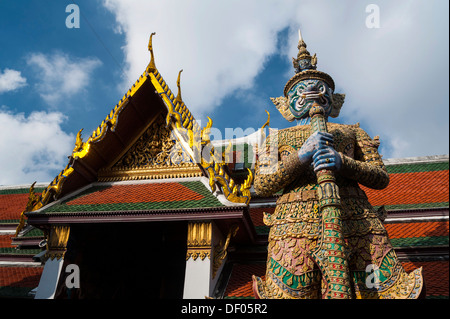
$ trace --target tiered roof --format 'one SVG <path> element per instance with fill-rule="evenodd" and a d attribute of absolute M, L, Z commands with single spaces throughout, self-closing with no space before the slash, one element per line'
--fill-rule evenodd
<path fill-rule="evenodd" d="M 178 96 L 174 95 L 155 66 L 151 35 L 149 45 L 151 60 L 144 72 L 86 141 L 82 140 L 81 130 L 78 132 L 74 149 L 66 166 L 43 191 L 29 211 L 36 211 L 51 203 L 95 182 L 100 181 L 196 177 L 207 176 L 212 192 L 217 190 L 232 202 L 247 203 L 250 199 L 248 190 L 251 183 L 250 177 L 241 188 L 228 174 L 222 159 L 214 156 L 207 160 L 202 157 L 195 157 L 205 145 L 209 144 L 208 131 L 212 124 L 211 120 L 202 130 L 181 98 L 180 75 L 177 82 Z M 156 148 L 161 152 L 165 152 L 165 158 L 159 158 L 157 164 L 148 162 L 137 165 L 117 165 L 140 141 L 143 136 L 150 142 L 151 136 L 147 136 L 152 129 L 158 133 L 165 128 L 167 135 L 158 135 L 154 142 L 166 142 Z M 182 153 L 183 163 L 169 163 L 168 154 L 171 150 Z M 153 144 L 145 150 L 153 156 L 160 154 L 153 154 Z"/>
<path fill-rule="evenodd" d="M 33 227 L 37 226 L 48 232 L 49 226 L 76 223 L 99 223 L 117 221 L 141 221 L 197 219 L 205 219 L 205 213 L 210 212 L 208 218 L 221 220 L 219 227 L 229 228 L 231 222 L 241 223 L 239 238 L 249 238 L 253 236 L 246 205 L 250 199 L 251 173 L 241 186 L 231 178 L 224 162 L 211 151 L 211 158 L 194 158 L 209 142 L 208 131 L 213 122 L 201 129 L 181 98 L 180 75 L 177 82 L 178 96 L 174 95 L 155 66 L 151 35 L 149 45 L 151 60 L 144 72 L 85 142 L 82 138 L 81 129 L 77 134 L 75 146 L 66 166 L 48 186 L 9 188 L 0 193 L 0 224 L 5 230 L 1 235 L 15 237 L 11 243 L 7 237 L 2 238 L 2 246 L 0 250 L 0 261 L 8 259 L 9 265 L 16 262 L 19 255 L 29 259 L 41 251 L 38 244 L 45 238 L 49 241 L 49 233 L 37 233 Z M 9 272 L 0 268 L 0 276 L 8 276 Z M 145 161 L 135 159 L 145 153 Z M 19 245 L 21 253 L 11 245 Z"/>
<path fill-rule="evenodd" d="M 16 231 L 20 218 L 20 214 L 27 204 L 29 195 L 29 187 L 21 186 L 15 187 L 4 187 L 0 188 L 0 298 L 5 297 L 28 297 L 28 293 L 38 285 L 43 270 L 43 266 L 32 259 L 43 250 L 38 245 L 44 238 L 42 231 L 30 227 L 22 233 L 20 237 L 16 237 Z M 45 188 L 40 185 L 34 189 L 38 194 Z"/>
<path fill-rule="evenodd" d="M 396 210 L 449 207 L 449 163 L 445 161 L 429 160 L 420 158 L 415 161 L 411 160 L 407 161 L 395 161 L 387 162 L 387 168 L 390 178 L 390 183 L 384 190 L 373 190 L 363 186 L 362 187 L 370 199 L 373 206 L 385 205 L 385 209 Z"/>

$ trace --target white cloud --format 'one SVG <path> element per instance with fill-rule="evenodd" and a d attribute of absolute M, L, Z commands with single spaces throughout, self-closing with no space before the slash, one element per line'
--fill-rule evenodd
<path fill-rule="evenodd" d="M 90 77 L 95 68 L 101 65 L 101 61 L 96 58 L 76 58 L 66 54 L 58 52 L 58 53 L 49 54 L 37 53 L 31 54 L 27 60 L 28 65 L 35 69 L 39 75 L 39 81 L 36 87 L 40 95 L 46 103 L 53 107 L 57 107 L 60 102 L 65 98 L 69 98 L 74 95 L 81 92 L 86 88 L 90 81 Z"/>
<path fill-rule="evenodd" d="M 35 181 L 42 182 L 50 182 L 68 162 L 67 156 L 70 155 L 74 145 L 74 138 L 73 134 L 67 134 L 61 129 L 61 125 L 66 118 L 64 115 L 58 112 L 34 112 L 27 116 L 22 113 L 15 114 L 3 108 L 0 108 L 0 149 L 2 149 L 2 155 L 0 158 L 0 185 L 25 184 L 30 184 Z"/>
<path fill-rule="evenodd" d="M 123 48 L 128 66 L 125 90 L 140 76 L 150 59 L 146 47 L 150 32 L 156 32 L 153 44 L 157 67 L 172 89 L 176 90 L 176 77 L 180 69 L 184 69 L 181 83 L 184 101 L 198 119 L 210 114 L 214 121 L 213 112 L 225 96 L 250 88 L 270 55 L 276 52 L 277 33 L 288 27 L 290 31 L 288 47 L 279 52 L 289 59 L 297 54 L 297 29 L 300 25 L 310 53 L 317 53 L 319 70 L 327 72 L 334 78 L 338 91 L 348 94 L 340 117 L 348 123 L 360 122 L 370 135 L 380 135 L 385 157 L 397 157 L 418 156 L 448 153 L 448 7 L 448 1 L 391 1 L 379 0 L 375 3 L 380 7 L 380 29 L 368 29 L 365 24 L 367 3 L 351 1 L 222 1 L 207 2 L 199 0 L 193 1 L 103 0 L 104 5 L 115 14 L 118 25 L 116 29 L 124 33 L 126 42 Z M 254 104 L 242 112 L 249 115 L 258 105 Z M 285 83 L 273 83 L 279 86 L 281 95 Z"/>
<path fill-rule="evenodd" d="M 26 85 L 26 78 L 22 77 L 20 71 L 18 71 L 6 68 L 3 72 L 0 69 L 0 94 L 7 92 L 16 90 Z"/>
<path fill-rule="evenodd" d="M 173 90 L 176 90 L 176 78 L 179 70 L 183 69 L 181 82 L 183 97 L 195 115 L 210 114 L 213 108 L 217 106 L 225 96 L 237 89 L 247 88 L 252 85 L 253 79 L 262 69 L 267 56 L 274 53 L 276 48 L 276 34 L 288 25 L 289 12 L 296 1 L 284 1 L 281 7 L 278 1 L 200 1 L 150 1 L 144 0 L 136 1 L 104 0 L 105 6 L 114 13 L 122 31 L 127 36 L 124 50 L 128 66 L 126 82 L 124 89 L 128 89 L 145 69 L 149 61 L 147 45 L 151 31 L 158 33 L 153 39 L 153 44 L 157 67 Z"/>

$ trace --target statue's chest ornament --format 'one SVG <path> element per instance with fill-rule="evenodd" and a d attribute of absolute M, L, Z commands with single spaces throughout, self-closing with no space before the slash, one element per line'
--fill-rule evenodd
<path fill-rule="evenodd" d="M 278 139 L 279 152 L 282 157 L 288 155 L 294 151 L 298 151 L 310 136 L 311 134 L 309 124 L 308 126 L 291 128 L 284 131 L 280 132 Z M 334 147 L 336 151 L 341 152 L 350 157 L 354 159 L 354 155 L 356 139 L 352 131 L 345 127 L 340 128 L 336 128 L 330 129 L 330 133 L 333 134 L 334 143 Z M 334 126 L 331 122 L 330 125 L 332 127 Z"/>

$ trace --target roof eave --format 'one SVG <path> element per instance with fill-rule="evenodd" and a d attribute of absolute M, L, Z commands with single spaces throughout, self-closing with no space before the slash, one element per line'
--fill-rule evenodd
<path fill-rule="evenodd" d="M 212 207 L 189 209 L 155 210 L 110 211 L 92 212 L 59 212 L 45 213 L 35 212 L 27 213 L 28 223 L 38 228 L 46 228 L 50 225 L 94 224 L 107 223 L 122 223 L 145 222 L 198 221 L 215 221 L 221 231 L 227 231 L 234 223 L 241 228 L 236 237 L 236 241 L 254 242 L 256 238 L 256 231 L 248 211 L 248 206 L 230 206 L 228 207 Z"/>

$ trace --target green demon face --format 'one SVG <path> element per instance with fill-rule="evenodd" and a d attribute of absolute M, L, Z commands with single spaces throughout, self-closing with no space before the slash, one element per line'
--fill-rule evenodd
<path fill-rule="evenodd" d="M 326 116 L 330 114 L 331 110 L 332 96 L 332 90 L 324 81 L 313 79 L 309 79 L 307 80 L 303 80 L 298 83 L 289 90 L 288 95 L 289 109 L 293 116 L 297 119 L 305 118 L 309 116 L 309 111 L 314 102 L 316 102 L 324 108 Z"/>

